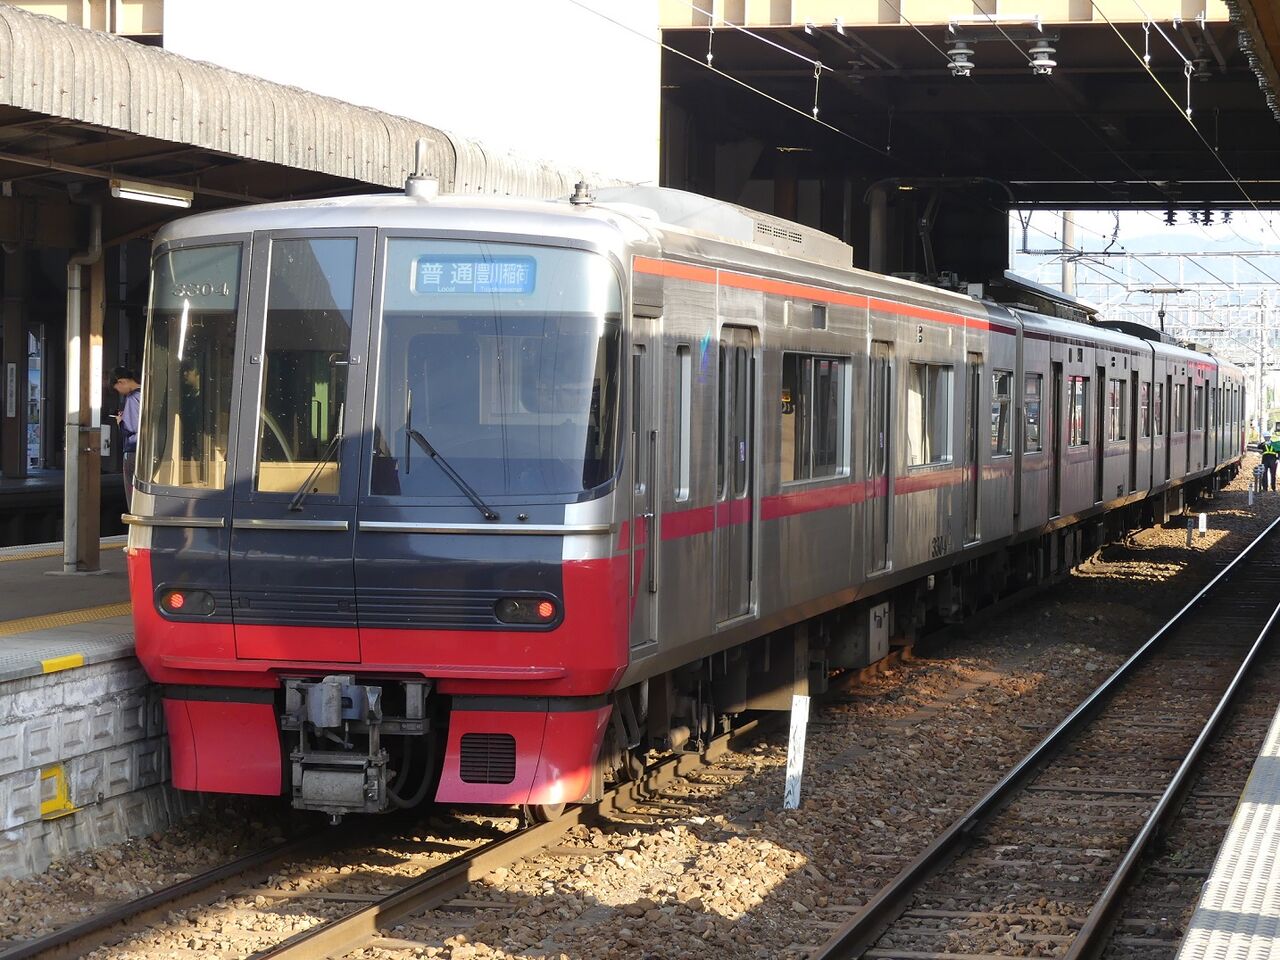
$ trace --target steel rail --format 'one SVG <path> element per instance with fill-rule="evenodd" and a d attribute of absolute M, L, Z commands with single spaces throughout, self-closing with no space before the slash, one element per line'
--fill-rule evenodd
<path fill-rule="evenodd" d="M 399 890 L 382 899 L 345 916 L 321 924 L 294 935 L 274 947 L 251 954 L 248 960 L 313 960 L 344 955 L 357 950 L 379 935 L 379 931 L 409 916 L 433 908 L 453 898 L 470 883 L 497 868 L 513 863 L 551 844 L 573 826 L 612 811 L 620 811 L 644 801 L 663 786 L 719 757 L 735 743 L 760 731 L 763 720 L 754 719 L 712 741 L 702 754 L 685 754 L 665 759 L 651 767 L 640 780 L 618 785 L 595 804 L 570 807 L 554 821 L 533 826 L 459 856 L 428 871 Z"/>
<path fill-rule="evenodd" d="M 283 860 L 321 853 L 339 841 L 338 835 L 330 831 L 308 834 L 239 858 L 134 900 L 119 905 L 104 912 L 37 938 L 12 945 L 0 950 L 0 960 L 26 960 L 37 957 L 47 960 L 78 958 L 105 944 L 127 924 L 144 925 L 173 911 L 197 903 L 221 882 L 254 871 Z"/>
<path fill-rule="evenodd" d="M 980 826 L 994 815 L 1017 788 L 1021 787 L 1088 720 L 1117 692 L 1130 675 L 1152 655 L 1165 637 L 1242 563 L 1280 527 L 1280 517 L 1270 524 L 1207 584 L 1047 735 L 1041 742 L 965 813 L 955 821 L 813 954 L 811 960 L 861 957 L 906 909 L 912 896 L 924 881 L 960 853 Z"/>
<path fill-rule="evenodd" d="M 1174 817 L 1180 808 L 1205 748 L 1217 733 L 1239 690 L 1259 655 L 1264 644 L 1280 617 L 1279 603 L 1255 640 L 1224 694 L 1133 842 L 1098 900 L 1090 911 L 1062 960 L 1089 960 L 1100 956 L 1107 943 L 1115 918 L 1115 914 L 1134 878 L 1134 873 L 1149 845 Z"/>

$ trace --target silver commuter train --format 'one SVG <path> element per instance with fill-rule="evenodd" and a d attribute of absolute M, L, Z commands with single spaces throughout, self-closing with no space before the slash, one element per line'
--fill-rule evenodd
<path fill-rule="evenodd" d="M 292 796 L 295 806 L 340 815 L 422 800 L 523 806 L 542 817 L 635 771 L 647 749 L 694 749 L 734 712 L 788 707 L 792 693 L 821 688 L 830 672 L 884 657 L 891 636 L 907 637 L 1017 586 L 1064 570 L 1117 531 L 1167 515 L 1238 468 L 1244 437 L 1241 371 L 1157 338 L 1063 320 L 852 269 L 850 248 L 823 233 L 708 199 L 654 187 L 579 193 L 568 203 L 437 196 L 414 181 L 406 194 L 245 207 L 181 219 L 158 235 L 145 367 L 144 422 L 129 550 L 139 657 L 163 690 L 177 787 Z"/>

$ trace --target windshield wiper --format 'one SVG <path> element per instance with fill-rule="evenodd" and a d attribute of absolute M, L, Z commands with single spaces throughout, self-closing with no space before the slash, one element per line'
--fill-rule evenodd
<path fill-rule="evenodd" d="M 309 493 L 309 488 L 323 467 L 333 460 L 343 438 L 343 433 L 339 430 L 332 438 L 323 455 L 290 500 L 288 511 L 300 511 Z M 338 424 L 342 425 L 343 419 L 344 407 L 340 407 L 338 419 Z"/>
<path fill-rule="evenodd" d="M 420 432 L 407 425 L 407 436 L 419 445 L 437 464 L 446 475 L 483 515 L 486 520 L 493 521 L 498 521 L 501 517 L 485 503 L 471 485 L 457 473 Z"/>

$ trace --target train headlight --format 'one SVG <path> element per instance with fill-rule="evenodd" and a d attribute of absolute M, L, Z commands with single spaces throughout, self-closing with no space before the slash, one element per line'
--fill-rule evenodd
<path fill-rule="evenodd" d="M 213 596 L 209 593 L 201 590 L 170 589 L 163 592 L 159 598 L 159 606 L 162 612 L 166 614 L 186 617 L 195 616 L 210 616 L 214 611 L 215 605 Z"/>
<path fill-rule="evenodd" d="M 523 597 L 519 598 L 502 598 L 495 603 L 495 614 L 498 620 L 504 623 L 519 624 L 545 625 L 553 623 L 559 616 L 558 605 L 551 599 Z"/>

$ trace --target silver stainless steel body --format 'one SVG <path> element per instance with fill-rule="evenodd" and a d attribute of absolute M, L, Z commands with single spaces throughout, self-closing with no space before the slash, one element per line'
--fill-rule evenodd
<path fill-rule="evenodd" d="M 1156 497 L 1167 497 L 1239 461 L 1243 405 L 1224 408 L 1218 389 L 1242 390 L 1241 372 L 1202 353 L 852 269 L 843 244 L 800 229 L 740 234 L 741 210 L 703 200 L 679 226 L 666 216 L 681 195 L 636 189 L 580 205 L 463 198 L 360 197 L 248 208 L 191 217 L 164 228 L 156 244 L 160 253 L 213 236 L 250 238 L 345 231 L 360 236 L 380 264 L 389 238 L 408 236 L 559 246 L 593 251 L 608 259 L 625 290 L 620 469 L 607 494 L 579 502 L 541 503 L 524 524 L 504 510 L 501 525 L 486 525 L 463 498 L 412 507 L 392 506 L 353 490 L 346 513 L 234 519 L 228 530 L 250 550 L 263 529 L 345 538 L 338 548 L 362 562 L 392 545 L 410 557 L 412 537 L 505 538 L 512 557 L 532 543 L 558 537 L 564 563 L 626 557 L 632 605 L 629 661 L 617 687 L 632 685 L 850 603 L 883 595 L 983 557 Z M 806 362 L 826 372 L 825 423 L 839 424 L 812 476 L 797 476 L 793 374 Z M 934 423 L 927 457 L 912 439 L 921 404 L 910 391 L 929 378 L 948 423 Z M 1087 398 L 1082 432 L 1067 437 L 1068 389 Z M 144 485 L 133 512 L 140 518 L 158 515 L 165 492 Z M 364 349 L 368 382 L 352 384 L 374 396 L 378 333 L 373 330 Z M 245 444 L 227 454 L 230 476 L 247 477 L 253 449 Z M 1172 385 L 1185 384 L 1186 429 L 1172 431 Z M 343 435 L 360 439 L 359 462 L 371 457 L 369 423 L 345 423 Z M 136 519 L 130 538 L 143 547 L 153 524 L 183 521 Z M 1129 398 L 1106 418 L 1114 380 Z M 1155 430 L 1154 390 L 1163 387 L 1160 430 Z M 359 317 L 380 315 L 377 289 Z M 213 524 L 197 514 L 190 525 Z"/>

